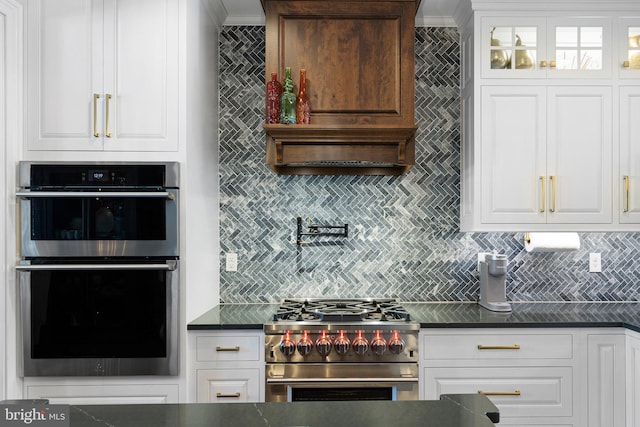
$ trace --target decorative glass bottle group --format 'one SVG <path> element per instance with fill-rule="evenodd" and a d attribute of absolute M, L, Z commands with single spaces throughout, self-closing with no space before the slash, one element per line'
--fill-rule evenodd
<path fill-rule="evenodd" d="M 311 109 L 306 87 L 306 70 L 301 68 L 297 97 L 293 92 L 293 81 L 291 77 L 291 68 L 286 66 L 284 84 L 282 85 L 278 82 L 276 73 L 271 73 L 271 80 L 267 84 L 267 93 L 266 120 L 267 124 L 309 124 Z"/>

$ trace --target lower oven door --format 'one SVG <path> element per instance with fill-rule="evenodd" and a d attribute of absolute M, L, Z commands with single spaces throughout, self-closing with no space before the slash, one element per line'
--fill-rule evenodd
<path fill-rule="evenodd" d="M 369 363 L 362 364 L 266 364 L 266 389 L 265 398 L 267 402 L 324 401 L 385 400 L 418 400 L 418 365 L 414 363 L 387 363 L 383 364 Z"/>
<path fill-rule="evenodd" d="M 48 260 L 44 262 L 32 261 L 31 265 L 18 265 L 20 286 L 22 347 L 22 372 L 24 376 L 112 376 L 135 375 L 178 375 L 178 261 L 129 261 L 125 264 L 113 262 L 78 261 L 53 263 Z"/>

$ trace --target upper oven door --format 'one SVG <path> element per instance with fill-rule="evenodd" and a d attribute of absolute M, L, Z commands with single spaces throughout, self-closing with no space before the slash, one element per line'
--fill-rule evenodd
<path fill-rule="evenodd" d="M 124 257 L 128 256 L 175 257 L 179 256 L 178 245 L 178 189 L 163 189 L 150 191 L 25 191 L 17 193 L 20 200 L 21 220 L 21 244 L 23 257 Z"/>

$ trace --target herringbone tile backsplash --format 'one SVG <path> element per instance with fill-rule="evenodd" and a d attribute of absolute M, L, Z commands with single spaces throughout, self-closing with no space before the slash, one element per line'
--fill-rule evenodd
<path fill-rule="evenodd" d="M 523 249 L 522 233 L 460 233 L 458 229 L 460 172 L 459 57 L 458 33 L 452 28 L 417 28 L 416 33 L 416 121 L 419 126 L 416 141 L 416 165 L 405 175 L 398 177 L 306 176 L 280 176 L 265 165 L 264 118 L 265 74 L 264 49 L 264 26 L 223 27 L 220 45 L 220 199 L 221 260 L 228 251 L 238 253 L 238 272 L 226 272 L 222 261 L 220 290 L 222 303 L 277 302 L 284 297 L 391 297 L 406 301 L 476 301 L 478 290 L 476 260 L 478 252 L 496 250 L 509 256 L 508 299 L 515 301 L 638 301 L 640 277 L 640 233 L 581 233 L 582 249 L 573 253 L 529 254 Z M 298 216 L 322 224 L 349 224 L 348 239 L 316 238 L 313 245 L 298 247 L 295 243 L 296 220 Z M 588 253 L 602 252 L 603 270 L 601 274 L 588 274 Z"/>

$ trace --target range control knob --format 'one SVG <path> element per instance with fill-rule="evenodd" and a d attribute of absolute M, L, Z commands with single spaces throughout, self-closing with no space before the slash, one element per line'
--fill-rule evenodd
<path fill-rule="evenodd" d="M 289 332 L 287 332 L 281 342 L 279 346 L 281 353 L 285 355 L 285 356 L 289 356 L 293 355 L 296 349 L 296 345 L 294 341 L 290 338 Z"/>
<path fill-rule="evenodd" d="M 375 354 L 379 356 L 383 355 L 387 348 L 387 344 L 385 339 L 381 336 L 380 331 L 376 331 L 376 333 L 372 341 L 371 342 L 371 347 Z"/>
<path fill-rule="evenodd" d="M 299 354 L 303 356 L 307 355 L 311 352 L 313 347 L 313 343 L 306 331 L 303 336 L 299 341 L 297 345 L 297 349 Z"/>
<path fill-rule="evenodd" d="M 369 346 L 367 339 L 363 337 L 362 332 L 363 331 L 358 331 L 358 333 L 357 337 L 353 339 L 352 345 L 354 350 L 356 354 L 360 355 L 364 355 L 368 350 Z"/>
<path fill-rule="evenodd" d="M 391 338 L 388 343 L 389 350 L 394 354 L 398 354 L 402 353 L 405 347 L 405 343 L 398 333 L 398 331 L 393 331 L 392 337 Z"/>
<path fill-rule="evenodd" d="M 334 346 L 338 354 L 342 355 L 346 354 L 349 350 L 350 346 L 350 340 L 345 336 L 344 331 L 341 331 L 338 337 L 335 339 Z"/>
<path fill-rule="evenodd" d="M 325 331 L 323 331 L 321 335 L 316 341 L 315 345 L 317 350 L 319 354 L 323 356 L 327 356 L 330 353 L 331 349 L 331 342 L 330 338 L 328 338 Z"/>

